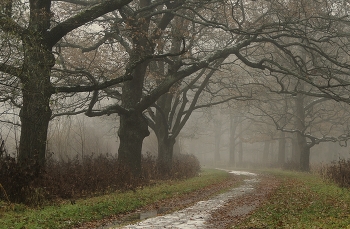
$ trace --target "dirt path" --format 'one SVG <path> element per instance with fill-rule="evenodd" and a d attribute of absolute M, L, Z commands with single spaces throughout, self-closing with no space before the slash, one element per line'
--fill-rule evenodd
<path fill-rule="evenodd" d="M 259 205 L 278 185 L 277 181 L 272 177 L 236 171 L 231 173 L 233 174 L 230 180 L 211 186 L 193 193 L 155 203 L 142 209 L 137 212 L 125 215 L 112 217 L 104 220 L 83 225 L 80 229 L 85 228 L 96 228 L 100 229 L 115 228 L 133 229 L 142 228 L 184 228 L 188 229 L 197 228 L 225 228 L 238 222 L 243 219 L 259 206 Z M 145 219 L 138 223 L 122 227 L 117 226 L 128 221 L 138 220 L 139 219 Z M 212 196 L 219 191 L 226 188 L 230 189 L 224 193 Z"/>
<path fill-rule="evenodd" d="M 224 229 L 236 224 L 243 220 L 247 217 L 265 201 L 273 192 L 279 185 L 279 181 L 275 178 L 271 176 L 262 175 L 258 175 L 259 182 L 255 184 L 254 189 L 250 192 L 244 195 L 232 198 L 226 202 L 218 209 L 212 212 L 210 217 L 207 223 L 207 228 Z"/>
<path fill-rule="evenodd" d="M 213 197 L 208 200 L 203 200 L 198 202 L 192 206 L 172 213 L 147 219 L 138 223 L 122 227 L 124 229 L 130 229 L 153 228 L 184 228 L 188 229 L 205 228 L 207 227 L 207 223 L 210 217 L 212 212 L 219 211 L 221 207 L 223 207 L 225 203 L 234 198 L 238 198 L 242 196 L 247 195 L 254 191 L 256 183 L 260 182 L 256 174 L 250 173 L 247 179 L 244 180 L 243 184 L 237 187 L 233 188 L 229 190 L 224 193 L 217 195 Z"/>

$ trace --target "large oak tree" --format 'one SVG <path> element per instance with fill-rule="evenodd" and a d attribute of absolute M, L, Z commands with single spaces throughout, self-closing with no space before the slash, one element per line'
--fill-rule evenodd
<path fill-rule="evenodd" d="M 52 1 L 48 0 L 37 0 L 23 1 L 5 0 L 0 3 L 0 24 L 1 40 L 8 45 L 1 48 L 0 71 L 5 86 L 9 86 L 21 91 L 20 117 L 21 123 L 21 131 L 18 160 L 23 162 L 29 159 L 34 159 L 43 165 L 45 158 L 45 154 L 48 124 L 51 117 L 50 99 L 53 94 L 61 92 L 84 91 L 89 91 L 118 83 L 124 81 L 126 77 L 118 77 L 112 81 L 106 82 L 102 85 L 98 83 L 93 85 L 68 85 L 68 87 L 55 87 L 51 81 L 51 72 L 52 68 L 55 64 L 55 56 L 53 52 L 53 47 L 65 36 L 74 30 L 109 12 L 116 10 L 128 4 L 132 0 L 109 0 L 101 2 L 86 2 L 86 6 L 77 13 L 72 13 L 66 18 L 61 21 L 54 21 L 56 10 L 52 8 Z M 11 97 L 11 94 L 5 96 Z"/>
<path fill-rule="evenodd" d="M 209 1 L 183 0 L 179 1 L 161 0 L 133 0 L 85 1 L 65 0 L 73 6 L 70 12 L 63 16 L 61 20 L 53 20 L 55 13 L 51 5 L 52 1 L 42 0 L 6 1 L 1 4 L 0 24 L 1 38 L 13 38 L 8 44 L 13 46 L 16 52 L 1 50 L 3 57 L 0 64 L 0 70 L 4 73 L 2 77 L 13 76 L 20 81 L 22 100 L 20 116 L 22 124 L 19 159 L 23 160 L 37 156 L 40 162 L 44 160 L 47 129 L 48 122 L 51 116 L 50 99 L 53 94 L 88 91 L 95 91 L 87 114 L 91 116 L 115 113 L 120 114 L 120 146 L 118 154 L 119 162 L 129 167 L 135 175 L 140 174 L 142 141 L 148 134 L 148 124 L 142 113 L 152 105 L 175 84 L 199 70 L 212 67 L 218 59 L 224 59 L 231 55 L 240 60 L 243 65 L 263 71 L 267 74 L 279 73 L 295 77 L 319 88 L 321 92 L 333 97 L 346 100 L 346 97 L 337 95 L 335 88 L 347 86 L 346 76 L 349 74 L 347 30 L 349 17 L 340 13 L 339 6 L 333 1 L 294 0 L 284 1 L 277 0 L 259 1 Z M 115 50 L 114 55 L 126 55 L 123 75 L 104 82 L 93 80 L 88 73 L 86 77 L 90 79 L 87 84 L 54 86 L 51 80 L 52 69 L 55 63 L 53 48 L 61 39 L 96 19 L 100 22 L 107 21 L 105 30 L 99 30 L 103 35 L 93 48 L 112 40 L 124 48 Z M 118 93 L 119 103 L 98 110 L 95 106 L 99 100 L 100 90 L 126 80 Z M 166 76 L 160 79 L 155 86 L 146 91 L 144 85 L 152 61 L 162 61 L 166 67 Z M 182 19 L 189 33 L 176 33 L 176 18 Z M 295 50 L 303 50 L 312 57 L 310 61 L 305 62 Z M 279 59 L 287 59 L 295 64 L 291 67 L 284 66 Z M 191 41 L 196 39 L 196 46 L 190 47 Z M 195 38 L 201 32 L 200 40 Z"/>

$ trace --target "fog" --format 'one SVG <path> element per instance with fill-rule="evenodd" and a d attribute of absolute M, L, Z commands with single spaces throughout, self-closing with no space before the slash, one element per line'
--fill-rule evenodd
<path fill-rule="evenodd" d="M 261 124 L 243 116 L 240 125 L 235 134 L 234 147 L 234 161 L 230 157 L 230 141 L 232 137 L 230 131 L 230 115 L 228 111 L 219 107 L 214 107 L 207 110 L 199 110 L 193 114 L 176 140 L 174 154 L 192 154 L 196 156 L 203 167 L 218 167 L 231 166 L 247 168 L 269 166 L 280 166 L 278 162 L 279 140 L 277 133 L 272 137 L 268 131 L 261 131 Z M 47 158 L 52 158 L 61 161 L 88 156 L 106 155 L 117 158 L 119 143 L 118 135 L 119 117 L 115 115 L 90 118 L 82 115 L 60 117 L 51 121 L 49 129 L 47 148 Z M 329 141 L 318 144 L 311 148 L 310 165 L 326 164 L 344 158 L 350 158 L 350 149 L 343 143 Z M 19 137 L 19 125 L 3 125 L 1 131 L 7 153 L 12 155 L 16 155 Z M 299 159 L 293 155 L 293 139 L 292 134 L 287 134 L 285 146 L 285 165 L 295 165 Z M 150 154 L 157 157 L 157 138 L 152 130 L 150 134 L 143 142 L 143 154 Z M 268 130 L 278 131 L 273 126 Z"/>
<path fill-rule="evenodd" d="M 215 133 L 212 128 L 219 122 L 202 120 L 203 124 L 197 127 L 201 130 L 191 138 L 180 137 L 181 153 L 191 153 L 198 157 L 202 166 L 207 167 L 231 166 L 252 168 L 257 166 L 264 167 L 279 167 L 278 161 L 279 139 L 269 139 L 269 136 L 257 136 L 257 132 L 253 131 L 258 129 L 251 122 L 243 124 L 242 131 L 246 133 L 242 138 L 242 148 L 240 153 L 239 144 L 239 139 L 236 143 L 235 162 L 232 166 L 229 162 L 230 160 L 230 148 L 229 117 L 223 116 L 221 121 L 223 124 L 222 134 L 220 139 L 219 156 L 215 155 Z M 342 159 L 350 158 L 350 148 L 338 142 L 333 142 L 329 141 L 318 144 L 311 148 L 310 161 L 311 166 L 316 165 L 325 164 Z M 294 166 L 300 158 L 293 156 L 292 136 L 287 136 L 285 148 L 285 161 L 286 165 Z M 201 123 L 198 119 L 194 118 L 190 121 L 189 126 L 194 123 Z M 186 128 L 185 131 L 193 128 Z M 240 160 L 240 154 L 242 155 Z"/>

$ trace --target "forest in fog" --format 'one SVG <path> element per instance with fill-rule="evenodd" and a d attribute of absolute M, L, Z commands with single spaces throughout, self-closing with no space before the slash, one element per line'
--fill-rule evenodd
<path fill-rule="evenodd" d="M 349 62 L 350 44 L 349 2 L 345 0 L 181 0 L 2 0 L 0 4 L 0 112 L 1 156 L 3 165 L 12 164 L 31 173 L 33 179 L 55 163 L 93 159 L 104 155 L 136 178 L 146 176 L 147 170 L 143 164 L 145 158 L 154 158 L 156 172 L 167 178 L 175 173 L 173 169 L 190 162 L 197 165 L 197 159 L 202 166 L 264 166 L 287 167 L 309 172 L 311 164 L 324 163 L 349 157 L 348 141 L 350 137 L 349 112 L 350 66 Z"/>

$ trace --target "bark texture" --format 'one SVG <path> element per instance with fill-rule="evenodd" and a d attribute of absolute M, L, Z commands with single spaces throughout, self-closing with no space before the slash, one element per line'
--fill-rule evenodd
<path fill-rule="evenodd" d="M 42 166 L 45 161 L 45 155 L 47 135 L 48 126 L 51 114 L 50 104 L 51 90 L 50 73 L 55 61 L 52 51 L 52 47 L 48 46 L 45 36 L 50 26 L 50 21 L 51 13 L 50 11 L 51 1 L 43 1 L 38 0 L 34 1 L 30 1 L 30 20 L 28 28 L 22 36 L 24 55 L 23 71 L 20 77 L 22 85 L 23 104 L 20 112 L 21 126 L 21 131 L 18 161 L 25 162 L 30 159 L 34 159 Z"/>
<path fill-rule="evenodd" d="M 148 126 L 147 120 L 143 117 L 142 113 L 134 112 L 129 115 L 120 115 L 120 126 L 118 134 L 120 139 L 120 143 L 118 151 L 118 163 L 123 166 L 129 169 L 133 176 L 138 177 L 141 175 L 141 169 L 142 145 L 144 138 L 149 135 Z"/>
<path fill-rule="evenodd" d="M 142 111 L 134 109 L 142 98 L 142 91 L 145 74 L 147 67 L 147 63 L 143 63 L 138 65 L 138 66 L 134 71 L 133 79 L 130 81 L 124 83 L 123 87 L 122 102 L 122 106 L 128 110 L 129 110 L 128 114 L 120 114 L 120 125 L 118 133 L 120 139 L 120 143 L 118 151 L 118 163 L 123 166 L 127 166 L 135 177 L 139 177 L 141 173 L 142 144 L 145 137 L 149 136 L 148 124 L 147 119 L 143 116 Z"/>

